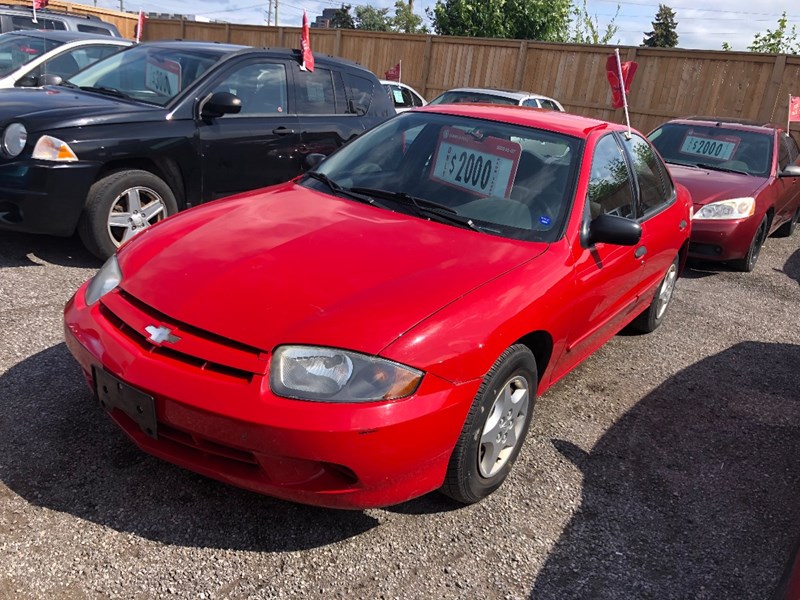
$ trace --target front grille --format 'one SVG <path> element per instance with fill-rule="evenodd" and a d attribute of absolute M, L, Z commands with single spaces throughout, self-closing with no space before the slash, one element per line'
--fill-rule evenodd
<path fill-rule="evenodd" d="M 211 373 L 249 383 L 255 375 L 266 374 L 267 365 L 266 354 L 260 350 L 177 321 L 155 310 L 126 292 L 118 289 L 101 299 L 100 312 L 108 322 L 124 336 L 148 353 Z M 145 328 L 152 325 L 165 325 L 180 339 L 174 343 L 158 344 L 150 340 Z"/>

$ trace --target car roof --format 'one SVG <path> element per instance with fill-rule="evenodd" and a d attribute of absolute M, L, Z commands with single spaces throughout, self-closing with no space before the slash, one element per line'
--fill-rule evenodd
<path fill-rule="evenodd" d="M 492 94 L 518 100 L 522 100 L 531 97 L 553 100 L 553 98 L 542 94 L 517 90 L 513 90 L 498 88 L 461 87 L 445 90 L 447 91 L 442 93 L 455 92 Z"/>
<path fill-rule="evenodd" d="M 121 40 L 110 35 L 64 30 L 17 30 L 0 34 L 0 36 L 13 36 L 20 37 L 39 38 L 56 41 L 65 42 L 84 40 L 100 40 L 107 41 L 111 38 L 115 43 Z"/>
<path fill-rule="evenodd" d="M 715 126 L 723 126 L 735 129 L 765 133 L 769 132 L 763 130 L 783 130 L 780 126 L 774 123 L 744 119 L 725 117 L 701 116 L 691 116 L 677 119 L 672 119 L 666 122 L 672 124 Z"/>
<path fill-rule="evenodd" d="M 618 131 L 626 131 L 625 126 L 578 115 L 543 109 L 509 105 L 483 104 L 446 104 L 430 105 L 415 108 L 413 112 L 427 112 L 477 118 L 539 128 L 580 138 L 585 138 L 593 129 L 608 129 Z"/>

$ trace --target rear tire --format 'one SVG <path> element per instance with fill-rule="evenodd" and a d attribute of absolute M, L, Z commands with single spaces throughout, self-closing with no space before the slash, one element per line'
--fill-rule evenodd
<path fill-rule="evenodd" d="M 474 503 L 484 498 L 500 487 L 509 473 L 521 449 L 531 421 L 538 382 L 536 360 L 528 347 L 515 344 L 502 353 L 487 374 L 476 395 L 450 459 L 444 483 L 440 491 L 454 500 L 466 504 Z"/>
<path fill-rule="evenodd" d="M 99 258 L 105 259 L 112 255 L 121 244 L 153 224 L 178 211 L 177 201 L 170 187 L 161 179 L 152 173 L 143 170 L 132 169 L 114 172 L 104 177 L 93 184 L 88 193 L 86 203 L 78 225 L 78 232 L 83 243 L 90 252 Z"/>
<path fill-rule="evenodd" d="M 766 215 L 762 220 L 754 236 L 746 256 L 742 259 L 736 261 L 732 261 L 731 265 L 739 271 L 748 272 L 752 272 L 756 265 L 762 247 L 767 237 L 768 231 L 768 219 Z"/>

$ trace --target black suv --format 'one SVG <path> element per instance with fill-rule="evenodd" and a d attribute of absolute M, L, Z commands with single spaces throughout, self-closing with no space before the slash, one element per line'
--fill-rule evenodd
<path fill-rule="evenodd" d="M 72 13 L 61 13 L 43 9 L 37 11 L 37 18 L 34 23 L 32 9 L 19 6 L 0 5 L 0 33 L 21 30 L 57 30 L 81 32 L 117 37 L 121 37 L 120 33 L 116 26 L 102 20 L 95 16 Z"/>
<path fill-rule="evenodd" d="M 100 258 L 110 256 L 121 243 L 151 224 L 183 208 L 231 194 L 286 181 L 302 172 L 308 154 L 328 154 L 374 125 L 396 113 L 375 75 L 351 61 L 317 55 L 314 72 L 301 70 L 298 50 L 262 49 L 203 42 L 171 41 L 146 43 L 128 48 L 91 66 L 69 79 L 40 89 L 4 89 L 0 115 L 0 229 L 68 236 L 77 230 L 87 248 Z"/>

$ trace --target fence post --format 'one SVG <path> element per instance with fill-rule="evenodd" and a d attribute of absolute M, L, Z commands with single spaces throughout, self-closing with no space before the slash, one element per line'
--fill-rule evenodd
<path fill-rule="evenodd" d="M 528 41 L 523 39 L 520 44 L 517 63 L 514 80 L 514 89 L 521 90 L 523 81 L 527 58 Z"/>
<path fill-rule="evenodd" d="M 336 30 L 333 55 L 336 56 L 341 56 L 341 49 L 342 29 L 338 27 Z"/>
<path fill-rule="evenodd" d="M 778 94 L 782 85 L 787 56 L 783 54 L 776 56 L 771 78 L 766 93 L 762 97 L 761 104 L 758 112 L 757 121 L 766 122 L 772 121 L 778 100 Z"/>
<path fill-rule="evenodd" d="M 179 39 L 186 39 L 186 21 L 185 17 L 181 16 L 180 26 L 180 34 Z"/>
<path fill-rule="evenodd" d="M 225 25 L 225 33 L 226 43 L 230 43 L 231 41 L 231 36 L 230 23 L 226 22 Z"/>
<path fill-rule="evenodd" d="M 431 51 L 432 43 L 432 35 L 427 35 L 423 59 L 423 65 L 421 78 L 422 82 L 422 86 L 421 93 L 424 98 L 427 98 L 428 84 L 428 80 L 430 72 Z"/>

